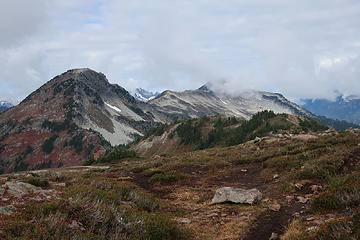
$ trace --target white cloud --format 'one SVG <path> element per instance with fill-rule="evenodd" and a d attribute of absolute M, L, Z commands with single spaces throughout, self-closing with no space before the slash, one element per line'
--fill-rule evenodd
<path fill-rule="evenodd" d="M 0 92 L 4 98 L 22 98 L 54 76 L 70 68 L 89 67 L 106 74 L 111 82 L 115 82 L 130 90 L 135 88 L 137 84 L 150 90 L 180 90 L 200 87 L 204 82 L 221 80 L 220 84 L 232 93 L 247 89 L 277 91 L 292 99 L 322 97 L 331 98 L 339 93 L 360 95 L 359 79 L 360 33 L 358 29 L 360 17 L 360 2 L 356 0 L 320 0 L 316 1 L 268 0 L 217 1 L 213 0 L 178 0 L 170 1 L 158 0 L 148 1 L 142 0 L 122 1 L 108 0 L 104 1 L 36 0 L 14 0 L 3 3 L 0 12 L 0 30 L 3 34 L 0 40 L 0 85 L 5 86 Z"/>

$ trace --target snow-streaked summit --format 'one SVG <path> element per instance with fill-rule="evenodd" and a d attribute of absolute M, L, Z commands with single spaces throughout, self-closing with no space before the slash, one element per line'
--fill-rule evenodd
<path fill-rule="evenodd" d="M 134 97 L 138 100 L 143 102 L 147 102 L 155 98 L 159 95 L 159 92 L 156 92 L 154 93 L 150 91 L 148 91 L 142 88 L 137 88 L 134 93 Z"/>
<path fill-rule="evenodd" d="M 7 101 L 0 101 L 0 113 L 3 112 L 9 108 L 13 107 L 14 105 L 11 103 Z"/>

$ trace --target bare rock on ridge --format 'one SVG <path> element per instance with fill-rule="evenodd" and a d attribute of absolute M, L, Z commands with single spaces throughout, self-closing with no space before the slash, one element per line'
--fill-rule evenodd
<path fill-rule="evenodd" d="M 263 195 L 260 191 L 256 189 L 251 189 L 247 190 L 236 188 L 228 187 L 224 187 L 216 190 L 216 192 L 212 200 L 212 204 L 222 203 L 227 202 L 240 203 L 253 204 L 262 199 Z"/>

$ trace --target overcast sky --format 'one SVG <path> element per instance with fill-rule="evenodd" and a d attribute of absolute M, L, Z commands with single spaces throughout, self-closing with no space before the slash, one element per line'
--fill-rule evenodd
<path fill-rule="evenodd" d="M 346 95 L 360 95 L 360 0 L 354 0 L 163 0 L 30 0 L 2 0 L 0 11 L 0 98 L 13 101 L 19 101 L 53 77 L 69 69 L 87 67 L 105 74 L 111 83 L 117 83 L 130 91 L 139 86 L 152 91 L 194 89 L 209 81 L 214 81 L 231 93 L 235 93 L 250 89 L 280 92 L 292 100 L 298 100 L 302 98 L 333 98 L 340 93 Z"/>

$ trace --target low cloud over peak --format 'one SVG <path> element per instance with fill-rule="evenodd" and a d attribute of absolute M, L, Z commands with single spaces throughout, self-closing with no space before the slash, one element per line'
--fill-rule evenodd
<path fill-rule="evenodd" d="M 0 29 L 3 34 L 0 43 L 0 94 L 6 99 L 21 99 L 52 77 L 68 69 L 86 67 L 105 73 L 110 81 L 117 83 L 128 89 L 142 87 L 153 91 L 195 89 L 207 82 L 213 82 L 218 88 L 231 94 L 250 89 L 279 92 L 294 100 L 304 98 L 321 98 L 334 99 L 339 93 L 345 95 L 360 95 L 359 79 L 360 73 L 360 32 L 358 28 L 360 17 L 360 2 L 356 0 L 336 1 L 338 0 L 298 1 L 278 0 L 274 1 L 262 0 L 227 1 L 223 2 L 202 0 L 196 1 L 179 0 L 169 1 L 154 0 L 114 1 L 81 0 L 77 1 L 53 1 L 35 0 L 28 4 L 24 1 L 16 0 L 3 4 L 0 13 Z"/>

